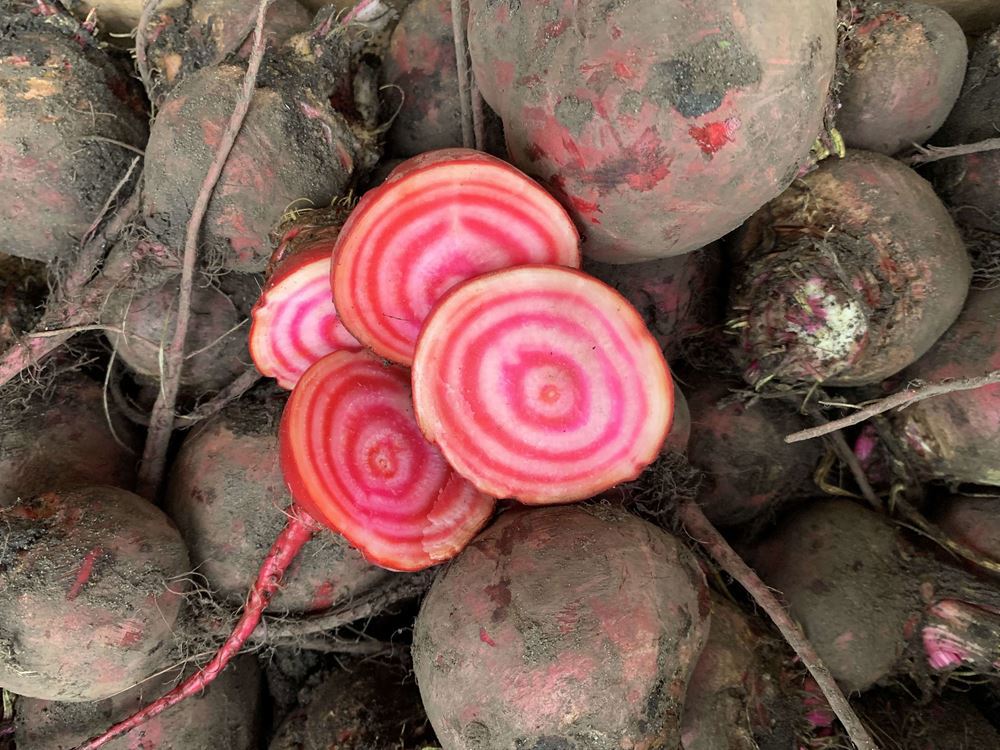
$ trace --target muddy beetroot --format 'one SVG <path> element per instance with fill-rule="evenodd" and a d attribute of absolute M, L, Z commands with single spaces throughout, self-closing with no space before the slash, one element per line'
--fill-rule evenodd
<path fill-rule="evenodd" d="M 941 127 L 958 98 L 965 73 L 968 51 L 964 34 L 957 22 L 941 9 L 909 2 L 896 5 L 871 5 L 873 11 L 859 19 L 848 44 L 845 62 L 849 76 L 840 93 L 841 108 L 837 115 L 837 125 L 849 147 L 871 150 L 891 155 L 914 144 L 923 144 Z"/>
<path fill-rule="evenodd" d="M 421 332 L 413 368 L 414 405 L 420 426 L 427 438 L 439 446 L 451 465 L 487 494 L 539 505 L 584 499 L 635 477 L 658 455 L 670 426 L 673 410 L 673 383 L 658 345 L 635 310 L 616 291 L 582 272 L 554 266 L 523 266 L 476 277 L 453 289 L 433 310 Z"/>
<path fill-rule="evenodd" d="M 250 354 L 259 373 L 275 378 L 280 387 L 291 390 L 309 367 L 328 353 L 341 350 L 358 351 L 363 347 L 342 324 L 332 301 L 331 278 L 332 253 L 342 221 L 314 224 L 312 218 L 307 216 L 304 223 L 298 223 L 286 231 L 273 257 L 268 280 L 253 310 L 249 341 Z"/>
<path fill-rule="evenodd" d="M 444 750 L 557 747 L 572 750 L 600 747 L 677 747 L 683 694 L 707 635 L 710 606 L 704 578 L 694 558 L 682 544 L 650 524 L 617 510 L 577 507 L 560 507 L 506 512 L 437 578 L 421 609 L 414 630 L 414 668 L 427 713 Z"/>
<path fill-rule="evenodd" d="M 958 316 L 970 285 L 971 265 L 961 238 L 949 214 L 926 181 L 895 160 L 870 152 L 854 151 L 845 158 L 828 160 L 756 214 L 741 232 L 738 251 L 744 263 L 730 296 L 731 324 L 739 338 L 734 354 L 748 381 L 755 384 L 770 378 L 850 386 L 874 383 L 896 373 L 924 354 Z"/>
<path fill-rule="evenodd" d="M 507 144 L 514 163 L 549 186 L 573 215 L 585 236 L 584 253 L 598 260 L 623 264 L 685 253 L 708 244 L 734 228 L 792 181 L 822 126 L 826 94 L 834 69 L 836 1 L 803 0 L 790 15 L 786 2 L 755 0 L 738 5 L 712 0 L 573 5 L 546 0 L 529 0 L 514 4 L 475 0 L 470 3 L 469 41 L 474 71 L 484 96 L 503 121 Z"/>
<path fill-rule="evenodd" d="M 408 571 L 421 570 L 455 556 L 492 515 L 494 502 L 453 471 L 436 448 L 424 439 L 413 416 L 408 373 L 400 367 L 387 367 L 367 353 L 336 352 L 321 359 L 303 375 L 286 406 L 280 426 L 281 467 L 293 498 L 315 518 L 344 535 L 369 560 L 391 570 Z"/>
<path fill-rule="evenodd" d="M 348 330 L 380 356 L 406 366 L 412 363 L 414 346 L 424 320 L 436 301 L 457 283 L 489 271 L 529 263 L 546 263 L 580 267 L 579 237 L 564 209 L 536 183 L 500 159 L 467 149 L 443 149 L 408 160 L 394 170 L 382 186 L 365 194 L 341 231 L 334 252 L 332 284 L 336 309 Z"/>
<path fill-rule="evenodd" d="M 4 626 L 0 647 L 0 685 L 21 695 L 60 701 L 103 700 L 129 688 L 166 666 L 170 655 L 172 630 L 182 606 L 183 577 L 190 569 L 187 553 L 178 531 L 158 508 L 134 494 L 109 487 L 94 487 L 59 493 L 50 493 L 0 509 L 0 522 L 5 527 L 6 543 L 0 547 L 0 609 Z"/>

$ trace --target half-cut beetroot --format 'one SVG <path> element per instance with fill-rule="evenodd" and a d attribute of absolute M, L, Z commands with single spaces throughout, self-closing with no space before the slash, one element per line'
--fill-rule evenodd
<path fill-rule="evenodd" d="M 581 272 L 556 266 L 524 266 L 494 272 L 465 282 L 440 301 L 428 318 L 418 341 L 412 372 L 414 404 L 419 424 L 427 438 L 438 445 L 454 469 L 490 496 L 512 498 L 531 504 L 546 504 L 584 499 L 637 476 L 658 455 L 673 418 L 673 383 L 665 359 L 638 312 L 616 290 Z"/>
<path fill-rule="evenodd" d="M 335 352 L 321 359 L 303 374 L 284 409 L 279 436 L 281 466 L 294 500 L 317 520 L 342 534 L 371 561 L 390 570 L 417 571 L 455 556 L 491 516 L 495 502 L 455 473 L 438 450 L 424 439 L 414 418 L 407 371 L 386 365 L 367 353 Z"/>
<path fill-rule="evenodd" d="M 383 185 L 365 194 L 341 231 L 334 253 L 333 288 L 335 306 L 348 330 L 376 353 L 394 362 L 410 365 L 421 325 L 436 301 L 458 282 L 492 271 L 522 264 L 551 264 L 580 267 L 579 235 L 564 208 L 534 181 L 504 161 L 470 149 L 440 149 L 408 160 L 394 169 Z"/>
<path fill-rule="evenodd" d="M 334 235 L 326 241 L 320 240 L 280 261 L 269 279 L 252 311 L 252 323 L 249 336 L 250 353 L 256 367 L 263 376 L 275 378 L 280 387 L 291 390 L 308 367 L 325 355 L 338 350 L 358 351 L 363 347 L 343 326 L 331 299 L 330 274 Z"/>

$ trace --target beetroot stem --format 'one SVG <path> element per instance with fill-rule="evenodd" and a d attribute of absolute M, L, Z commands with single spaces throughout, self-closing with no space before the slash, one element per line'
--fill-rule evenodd
<path fill-rule="evenodd" d="M 207 665 L 167 693 L 149 705 L 79 746 L 74 750 L 96 750 L 115 738 L 140 726 L 152 718 L 187 698 L 195 695 L 211 683 L 240 651 L 255 630 L 271 598 L 281 584 L 284 575 L 303 547 L 320 527 L 311 516 L 293 506 L 287 513 L 288 522 L 272 546 L 259 569 L 256 581 L 251 588 L 245 608 L 232 632 Z"/>

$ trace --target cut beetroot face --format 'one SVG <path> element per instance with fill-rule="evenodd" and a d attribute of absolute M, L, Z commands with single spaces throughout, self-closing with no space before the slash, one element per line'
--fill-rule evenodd
<path fill-rule="evenodd" d="M 536 504 L 567 502 L 590 497 L 620 482 L 634 479 L 658 455 L 673 418 L 673 383 L 659 346 L 634 308 L 615 290 L 582 272 L 554 266 L 525 266 L 491 273 L 463 283 L 441 300 L 428 318 L 417 345 L 412 374 L 414 406 L 424 436 L 437 445 L 452 466 L 486 494 Z"/>
<path fill-rule="evenodd" d="M 395 571 L 417 571 L 448 559 L 460 552 L 491 516 L 495 502 L 453 471 L 439 451 L 424 439 L 414 418 L 408 376 L 403 368 L 387 366 L 368 353 L 335 352 L 319 360 L 300 378 L 284 410 L 278 439 L 282 469 L 294 501 L 319 521 L 343 535 L 373 563 Z"/>
<path fill-rule="evenodd" d="M 336 247 L 332 286 L 336 308 L 348 330 L 380 356 L 400 364 L 411 365 L 415 343 L 424 320 L 436 301 L 455 284 L 490 271 L 530 263 L 562 265 L 577 268 L 580 264 L 579 236 L 568 214 L 554 198 L 519 170 L 498 159 L 472 150 L 455 148 L 430 152 L 401 163 L 381 186 L 365 194 L 341 231 Z"/>
<path fill-rule="evenodd" d="M 340 350 L 357 351 L 363 348 L 342 324 L 333 305 L 330 284 L 331 253 L 333 240 L 300 251 L 282 260 L 271 276 L 253 310 L 249 341 L 250 354 L 259 372 L 266 377 L 274 377 L 281 388 L 292 389 L 306 369 L 326 354 Z"/>

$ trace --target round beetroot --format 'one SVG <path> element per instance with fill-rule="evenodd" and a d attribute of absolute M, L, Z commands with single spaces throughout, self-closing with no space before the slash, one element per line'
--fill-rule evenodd
<path fill-rule="evenodd" d="M 924 354 L 958 316 L 970 284 L 971 264 L 955 224 L 929 184 L 909 168 L 886 156 L 855 150 L 844 159 L 829 159 L 756 214 L 741 232 L 737 250 L 743 264 L 730 295 L 731 324 L 739 339 L 734 353 L 746 379 L 753 384 L 771 378 L 786 381 L 819 382 L 834 386 L 853 386 L 875 383 L 896 373 Z"/>
<path fill-rule="evenodd" d="M 1000 498 L 992 497 L 968 497 L 956 496 L 948 501 L 943 507 L 939 516 L 935 519 L 942 530 L 952 538 L 990 559 L 1000 563 Z"/>
<path fill-rule="evenodd" d="M 568 4 L 551 0 L 513 2 L 471 1 L 469 39 L 474 72 L 485 99 L 502 118 L 510 156 L 519 167 L 541 180 L 563 201 L 585 235 L 584 254 L 604 262 L 629 263 L 681 254 L 708 244 L 734 228 L 793 181 L 822 125 L 827 92 L 834 71 L 836 0 L 799 0 L 793 14 L 781 0 L 745 0 L 738 4 L 706 0 L 654 0 L 615 4 Z"/>
<path fill-rule="evenodd" d="M 234 604 L 244 600 L 260 564 L 286 521 L 285 509 L 292 503 L 278 464 L 278 426 L 285 398 L 271 393 L 259 400 L 246 398 L 228 406 L 224 411 L 188 434 L 171 472 L 166 507 L 189 546 L 193 563 L 218 595 Z M 364 594 L 390 579 L 391 574 L 366 562 L 340 535 L 327 533 L 310 540 L 286 575 L 282 587 L 270 601 L 269 610 L 299 613 L 322 610 Z"/>
<path fill-rule="evenodd" d="M 5 542 L 0 548 L 0 622 L 0 684 L 17 694 L 59 701 L 99 701 L 130 688 L 165 666 L 170 654 L 173 627 L 182 606 L 183 583 L 179 579 L 191 570 L 186 549 L 176 529 L 158 508 L 132 493 L 108 487 L 93 487 L 68 492 L 47 494 L 0 509 L 0 524 L 5 528 Z"/>
<path fill-rule="evenodd" d="M 261 675 L 255 656 L 241 656 L 213 683 L 211 688 L 179 706 L 175 706 L 131 733 L 108 742 L 104 747 L 108 750 L 255 750 L 260 747 Z M 90 703 L 64 703 L 19 697 L 17 702 L 15 739 L 19 747 L 40 750 L 70 750 L 110 724 L 127 716 L 150 700 L 172 687 L 177 672 L 171 671 L 104 700 Z"/>
<path fill-rule="evenodd" d="M 922 144 L 941 127 L 958 98 L 965 73 L 968 49 L 963 31 L 952 17 L 940 9 L 916 3 L 873 5 L 873 12 L 859 20 L 847 49 L 846 62 L 849 76 L 840 93 L 841 106 L 836 122 L 848 146 L 891 155 L 914 144 Z"/>
<path fill-rule="evenodd" d="M 650 524 L 617 510 L 569 506 L 508 512 L 475 540 L 436 580 L 421 609 L 414 629 L 414 668 L 427 713 L 444 750 L 485 750 L 489 748 L 554 748 L 581 750 L 602 747 L 631 747 L 637 750 L 677 746 L 684 690 L 706 638 L 710 605 L 704 579 L 693 556 L 676 540 Z"/>

